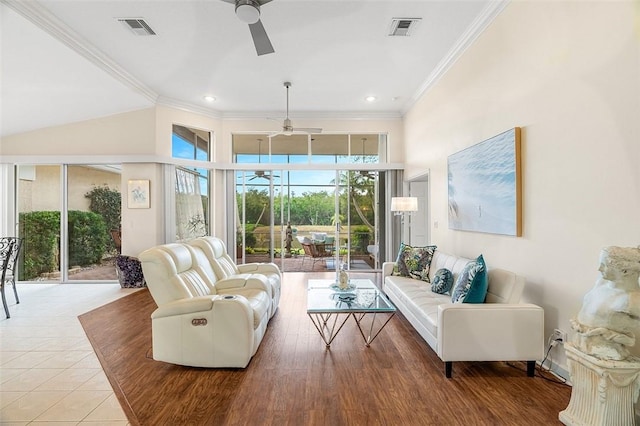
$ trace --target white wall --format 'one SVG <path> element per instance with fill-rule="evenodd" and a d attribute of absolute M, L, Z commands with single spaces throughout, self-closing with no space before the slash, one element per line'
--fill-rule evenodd
<path fill-rule="evenodd" d="M 155 154 L 155 134 L 154 130 L 155 116 L 155 109 L 151 108 L 116 115 L 33 131 L 1 138 L 2 156 L 31 155 L 132 155 Z"/>
<path fill-rule="evenodd" d="M 121 180 L 122 206 L 121 212 L 122 254 L 136 257 L 147 248 L 164 243 L 165 236 L 164 215 L 164 193 L 163 170 L 161 164 L 147 163 L 140 164 L 132 163 L 123 164 Z M 150 209 L 132 209 L 128 207 L 128 180 L 137 180 L 147 178 L 150 182 Z"/>
<path fill-rule="evenodd" d="M 408 178 L 430 168 L 431 188 L 431 240 L 443 250 L 470 257 L 483 253 L 488 265 L 513 270 L 527 278 L 525 299 L 544 307 L 546 336 L 555 328 L 570 330 L 569 320 L 580 310 L 583 296 L 596 283 L 599 251 L 608 245 L 637 246 L 640 242 L 640 27 L 638 2 L 545 2 L 512 2 L 434 87 L 425 94 L 405 116 L 405 161 Z M 515 126 L 522 127 L 523 205 L 523 236 L 519 238 L 449 230 L 447 211 L 447 156 Z M 566 369 L 564 353 L 559 350 L 551 355 Z"/>

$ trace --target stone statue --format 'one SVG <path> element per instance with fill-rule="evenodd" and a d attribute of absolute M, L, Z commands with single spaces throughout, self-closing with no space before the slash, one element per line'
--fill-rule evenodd
<path fill-rule="evenodd" d="M 291 257 L 291 250 L 293 238 L 293 234 L 292 229 L 289 222 L 287 224 L 285 235 L 285 248 L 286 252 L 285 257 Z"/>
<path fill-rule="evenodd" d="M 574 344 L 582 352 L 604 360 L 624 360 L 630 357 L 629 349 L 635 345 L 635 331 L 640 330 L 640 248 L 606 247 L 601 252 L 599 270 L 601 274 L 594 287 L 585 295 L 582 307 L 578 314 L 576 319 L 572 320 L 572 327 L 576 332 Z"/>

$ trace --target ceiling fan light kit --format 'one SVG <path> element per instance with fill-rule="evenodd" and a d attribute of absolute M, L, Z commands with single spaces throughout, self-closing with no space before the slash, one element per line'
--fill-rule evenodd
<path fill-rule="evenodd" d="M 259 5 L 256 1 L 252 0 L 237 0 L 236 3 L 235 11 L 238 18 L 242 21 L 248 24 L 253 24 L 257 22 L 260 18 L 260 10 Z"/>
<path fill-rule="evenodd" d="M 235 13 L 239 20 L 249 25 L 250 32 L 255 46 L 257 55 L 259 56 L 275 52 L 264 27 L 260 19 L 260 6 L 261 6 L 271 1 L 272 0 L 221 0 L 225 2 L 235 4 Z"/>

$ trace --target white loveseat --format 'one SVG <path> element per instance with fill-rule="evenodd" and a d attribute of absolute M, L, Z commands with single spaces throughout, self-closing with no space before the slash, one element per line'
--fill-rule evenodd
<path fill-rule="evenodd" d="M 505 270 L 488 268 L 488 290 L 484 304 L 452 303 L 450 294 L 443 295 L 432 292 L 430 283 L 412 278 L 391 275 L 395 262 L 384 262 L 383 267 L 383 290 L 412 325 L 445 363 L 445 374 L 449 379 L 452 374 L 452 361 L 527 361 L 527 375 L 534 376 L 535 360 L 542 360 L 544 348 L 544 313 L 542 308 L 533 304 L 519 303 L 524 287 L 524 278 Z M 461 271 L 470 259 L 458 257 L 436 250 L 429 271 L 430 281 L 441 267 L 448 269 L 453 273 L 454 283 Z"/>
<path fill-rule="evenodd" d="M 226 246 L 222 240 L 216 237 L 210 236 L 205 236 L 190 240 L 189 245 L 201 248 L 209 260 L 218 279 L 229 278 L 235 276 L 257 274 L 265 276 L 271 288 L 272 305 L 271 305 L 270 316 L 273 316 L 278 306 L 281 293 L 281 284 L 282 278 L 281 271 L 275 263 L 257 262 L 237 265 L 227 252 Z"/>
<path fill-rule="evenodd" d="M 139 255 L 148 289 L 158 307 L 152 314 L 152 331 L 153 359 L 181 365 L 200 367 L 246 367 L 258 348 L 266 331 L 268 322 L 277 308 L 280 282 L 277 283 L 278 296 L 274 297 L 273 281 L 263 274 L 251 273 L 223 275 L 215 272 L 223 268 L 202 243 L 190 244 L 173 243 L 150 248 Z"/>

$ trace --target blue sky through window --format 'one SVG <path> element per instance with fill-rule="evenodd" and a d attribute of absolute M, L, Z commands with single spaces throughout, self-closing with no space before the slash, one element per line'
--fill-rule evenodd
<path fill-rule="evenodd" d="M 193 143 L 182 138 L 175 133 L 172 133 L 172 157 L 191 160 L 207 161 L 209 160 L 207 151 L 197 147 L 194 154 L 194 145 Z M 197 171 L 201 178 L 199 179 L 200 183 L 200 188 L 201 194 L 206 195 L 208 194 L 208 181 L 206 178 L 208 175 L 208 170 L 201 168 L 193 168 L 191 169 Z"/>

